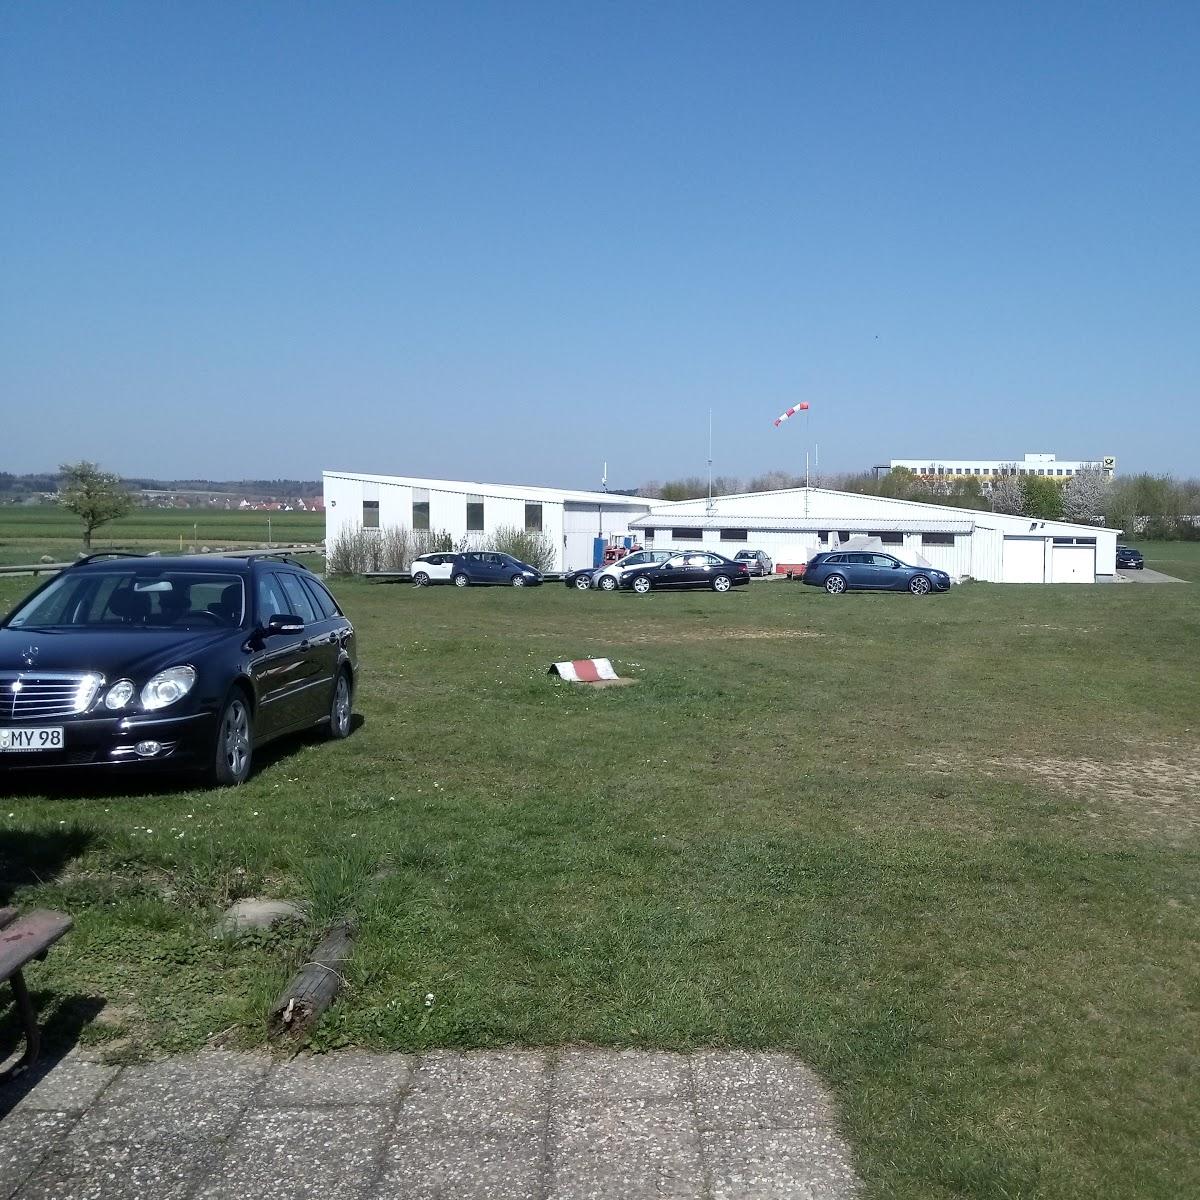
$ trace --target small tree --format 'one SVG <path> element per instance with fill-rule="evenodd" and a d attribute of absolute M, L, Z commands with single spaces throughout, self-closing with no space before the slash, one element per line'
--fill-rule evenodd
<path fill-rule="evenodd" d="M 119 476 L 102 470 L 97 463 L 84 460 L 77 463 L 61 464 L 57 503 L 79 517 L 83 526 L 82 544 L 85 551 L 91 551 L 93 532 L 102 526 L 129 513 L 135 504 L 132 495 L 125 489 Z"/>
<path fill-rule="evenodd" d="M 993 477 L 989 493 L 989 498 L 994 512 L 1014 515 L 1025 515 L 1025 497 L 1019 481 L 1015 464 L 1002 464 L 1001 474 Z"/>
<path fill-rule="evenodd" d="M 1074 522 L 1094 522 L 1103 520 L 1111 487 L 1111 479 L 1099 470 L 1085 470 L 1078 472 L 1068 480 L 1063 489 L 1062 500 L 1064 518 Z"/>
<path fill-rule="evenodd" d="M 1039 476 L 1026 475 L 1018 479 L 1024 500 L 1024 511 L 1026 515 L 1044 520 L 1061 520 L 1063 516 L 1063 503 L 1062 486 L 1052 478 Z"/>

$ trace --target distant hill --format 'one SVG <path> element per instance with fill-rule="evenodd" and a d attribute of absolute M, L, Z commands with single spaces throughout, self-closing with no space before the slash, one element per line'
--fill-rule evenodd
<path fill-rule="evenodd" d="M 308 499 L 322 496 L 322 483 L 318 480 L 273 479 L 221 481 L 204 479 L 162 480 L 127 476 L 123 481 L 130 491 L 204 497 L 233 497 L 251 500 L 287 497 Z M 0 471 L 0 503 L 55 492 L 58 486 L 58 473 L 35 473 L 21 475 Z"/>

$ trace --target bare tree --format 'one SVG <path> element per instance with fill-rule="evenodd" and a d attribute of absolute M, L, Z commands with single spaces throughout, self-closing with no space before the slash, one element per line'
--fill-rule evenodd
<path fill-rule="evenodd" d="M 1015 463 L 1001 464 L 999 473 L 993 477 L 989 491 L 989 497 L 993 511 L 1013 515 L 1022 515 L 1026 512 L 1025 503 L 1025 496 L 1020 486 Z"/>

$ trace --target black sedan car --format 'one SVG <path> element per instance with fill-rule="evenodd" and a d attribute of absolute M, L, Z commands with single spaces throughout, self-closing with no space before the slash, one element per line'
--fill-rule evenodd
<path fill-rule="evenodd" d="M 597 568 L 593 567 L 587 567 L 565 572 L 562 578 L 565 586 L 577 590 L 590 590 L 593 585 L 593 577 L 596 572 Z"/>
<path fill-rule="evenodd" d="M 1116 548 L 1116 566 L 1120 569 L 1129 569 L 1142 570 L 1145 566 L 1144 558 L 1141 552 L 1134 548 L 1118 544 Z"/>
<path fill-rule="evenodd" d="M 239 784 L 248 777 L 255 748 L 281 735 L 320 725 L 332 739 L 348 737 L 358 665 L 354 629 L 322 582 L 300 565 L 270 554 L 241 558 L 92 555 L 48 581 L 0 622 L 0 771 L 24 768 L 161 768 L 199 771 L 219 785 Z"/>
<path fill-rule="evenodd" d="M 817 554 L 808 563 L 801 581 L 806 584 L 823 587 L 830 595 L 839 595 L 849 590 L 902 590 L 921 597 L 932 591 L 945 592 L 950 590 L 951 582 L 948 573 L 936 569 L 909 565 L 887 554 L 869 551 L 861 552 L 825 552 Z"/>
<path fill-rule="evenodd" d="M 733 586 L 748 584 L 750 578 L 747 565 L 708 551 L 689 551 L 675 554 L 665 561 L 635 568 L 623 574 L 619 580 L 619 587 L 643 594 L 655 589 L 667 589 L 704 587 L 722 593 L 728 592 Z"/>

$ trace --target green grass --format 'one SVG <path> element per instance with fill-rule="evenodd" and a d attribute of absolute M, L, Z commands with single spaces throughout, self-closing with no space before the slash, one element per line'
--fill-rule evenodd
<path fill-rule="evenodd" d="M 177 550 L 191 546 L 250 546 L 268 542 L 268 515 L 271 543 L 314 542 L 325 538 L 325 521 L 322 513 L 292 512 L 266 513 L 200 509 L 137 509 L 129 516 L 99 529 L 94 536 L 93 549 Z M 0 565 L 37 562 L 42 555 L 49 554 L 61 562 L 72 559 L 81 545 L 80 522 L 67 511 L 55 505 L 20 506 L 0 506 Z"/>
<path fill-rule="evenodd" d="M 345 583 L 337 588 L 361 632 L 363 726 L 345 743 L 289 742 L 238 792 L 98 789 L 44 795 L 35 780 L 0 806 L 0 853 L 15 901 L 70 909 L 77 929 L 31 978 L 63 1030 L 106 1000 L 110 1017 L 83 1030 L 118 1054 L 262 1040 L 267 1005 L 316 937 L 312 930 L 230 947 L 207 936 L 210 924 L 230 899 L 259 893 L 310 901 L 316 925 L 352 911 L 362 927 L 347 991 L 314 1034 L 317 1048 L 550 1045 L 787 1047 L 815 1065 L 835 1088 L 872 1197 L 1178 1198 L 1200 1192 L 1194 1115 L 1200 1102 L 1196 712 L 1200 712 L 1200 588 L 964 586 L 941 598 L 857 595 L 835 600 L 798 585 L 765 582 L 734 595 L 608 596 L 564 589 L 459 591 Z M 544 672 L 553 659 L 606 654 L 638 685 L 596 692 L 553 681 Z M 1173 547 L 1146 547 L 1151 566 L 1198 561 Z M 0 597 L 18 595 L 21 581 L 0 580 Z"/>

